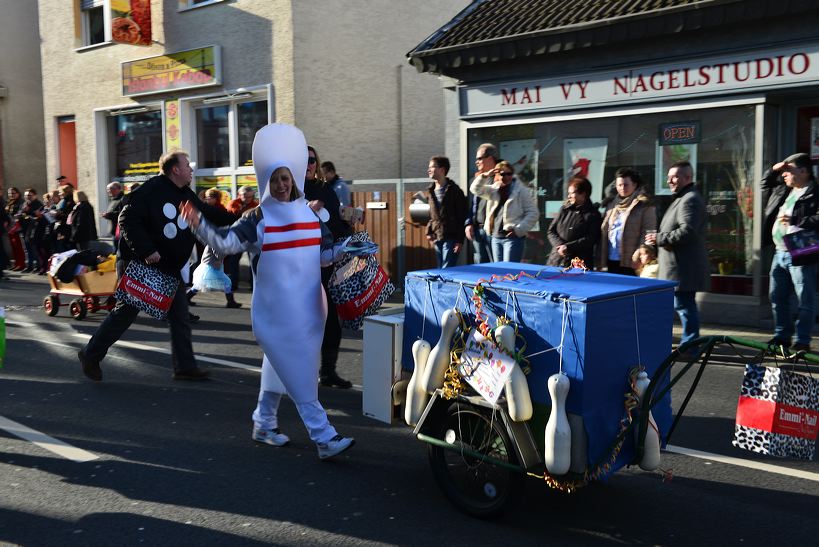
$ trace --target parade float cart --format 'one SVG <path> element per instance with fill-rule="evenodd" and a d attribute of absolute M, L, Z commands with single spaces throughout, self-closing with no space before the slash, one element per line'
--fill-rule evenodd
<path fill-rule="evenodd" d="M 62 282 L 51 273 L 47 274 L 51 288 L 50 293 L 43 299 L 43 310 L 49 316 L 57 316 L 60 306 L 68 306 L 71 316 L 77 320 L 81 320 L 90 312 L 94 313 L 101 310 L 112 310 L 115 304 L 114 294 L 117 283 L 117 274 L 115 270 L 105 271 L 94 270 L 76 275 L 71 282 Z"/>
<path fill-rule="evenodd" d="M 672 348 L 673 294 L 675 283 L 658 280 L 513 263 L 495 263 L 409 273 L 406 279 L 402 353 L 403 368 L 414 368 L 413 344 L 417 340 L 440 341 L 442 314 L 449 309 L 459 310 L 459 324 L 450 342 L 455 362 L 466 333 L 479 329 L 482 322 L 493 330 L 499 317 L 517 330 L 514 354 L 524 372 L 532 409 L 529 419 L 513 419 L 505 392 L 494 403 L 461 380 L 454 390 L 450 381 L 433 391 L 414 430 L 418 438 L 428 444 L 433 473 L 446 495 L 462 509 L 479 516 L 496 513 L 514 493 L 526 470 L 569 490 L 581 482 L 600 479 L 638 458 L 632 438 L 625 440 L 624 431 L 639 415 L 637 399 L 628 395 L 638 370 L 662 385 L 667 385 L 668 375 L 657 370 Z M 545 432 L 553 405 L 547 386 L 550 377 L 559 373 L 568 378 L 568 393 L 563 402 L 571 434 L 571 471 L 552 478 L 544 465 Z M 669 392 L 652 403 L 653 418 L 660 433 L 668 431 L 672 418 Z"/>
<path fill-rule="evenodd" d="M 605 477 L 627 464 L 660 471 L 660 448 L 669 440 L 694 393 L 716 346 L 727 344 L 747 363 L 738 401 L 734 446 L 774 456 L 814 459 L 819 415 L 819 379 L 784 369 L 799 362 L 809 370 L 819 362 L 819 355 L 789 354 L 785 348 L 724 336 L 698 338 L 671 351 L 674 283 L 572 269 L 566 270 L 513 263 L 492 264 L 414 272 L 406 277 L 404 308 L 365 321 L 365 403 L 369 398 L 370 416 L 389 422 L 399 417 L 414 427 L 416 438 L 426 443 L 433 475 L 446 496 L 460 509 L 476 517 L 494 516 L 519 496 L 524 479 L 533 477 L 549 487 L 568 492 Z M 509 342 L 509 326 L 514 326 L 514 349 L 508 354 L 525 374 L 524 388 L 508 383 L 494 402 L 474 380 L 474 370 L 466 366 L 472 332 L 481 331 Z M 415 363 L 425 363 L 426 370 L 443 353 L 430 346 L 445 347 L 446 372 L 440 387 L 423 391 L 415 369 L 409 382 L 407 376 Z M 672 416 L 671 389 L 685 374 L 698 371 L 687 393 L 677 393 L 678 411 Z M 522 415 L 522 394 L 530 398 L 529 414 Z M 427 339 L 426 353 L 419 350 Z"/>

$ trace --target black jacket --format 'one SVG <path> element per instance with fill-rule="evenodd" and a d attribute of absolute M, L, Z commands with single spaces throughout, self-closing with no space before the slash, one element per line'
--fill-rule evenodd
<path fill-rule="evenodd" d="M 763 228 L 763 244 L 769 245 L 773 243 L 772 231 L 779 209 L 784 203 L 790 191 L 789 187 L 785 185 L 779 173 L 769 169 L 763 177 L 761 188 L 763 192 L 763 199 L 767 194 Z M 819 230 L 819 192 L 816 185 L 816 180 L 811 180 L 812 185 L 795 203 L 791 217 L 791 225 L 804 229 Z M 816 263 L 819 259 L 819 255 L 813 254 L 794 258 L 792 263 L 796 266 Z"/>
<path fill-rule="evenodd" d="M 565 205 L 561 207 L 557 217 L 550 225 L 547 231 L 547 237 L 552 247 L 552 251 L 547 260 L 547 265 L 567 267 L 573 258 L 577 257 L 581 258 L 590 270 L 594 264 L 594 246 L 600 239 L 602 217 L 593 204 L 588 201 L 581 206 Z M 563 244 L 567 245 L 567 256 L 560 256 L 554 248 Z"/>
<path fill-rule="evenodd" d="M 144 259 L 155 252 L 159 253 L 161 258 L 157 265 L 161 271 L 179 277 L 181 268 L 189 258 L 195 241 L 195 237 L 186 223 L 179 218 L 179 205 L 184 201 L 191 201 L 209 221 L 219 226 L 232 224 L 236 219 L 234 215 L 201 202 L 193 191 L 188 186 L 180 188 L 164 175 L 159 175 L 150 179 L 128 195 L 127 201 L 124 205 L 118 219 L 122 241 L 119 246 L 120 257 L 126 263 L 134 259 Z"/>
<path fill-rule="evenodd" d="M 110 221 L 110 235 L 115 237 L 118 217 L 124 204 L 123 201 L 124 194 L 122 192 L 117 196 L 110 199 L 107 209 L 102 215 L 106 220 Z"/>
<path fill-rule="evenodd" d="M 305 199 L 309 201 L 318 200 L 324 202 L 324 207 L 329 213 L 329 221 L 326 223 L 336 240 L 340 238 L 345 238 L 351 236 L 353 232 L 352 226 L 341 218 L 340 213 L 340 202 L 331 184 L 316 180 L 306 180 L 304 188 L 305 192 Z"/>
<path fill-rule="evenodd" d="M 72 223 L 71 224 L 71 240 L 75 243 L 94 241 L 98 239 L 93 207 L 87 202 L 79 201 L 75 206 L 71 214 Z"/>
<path fill-rule="evenodd" d="M 463 192 L 453 180 L 447 179 L 448 183 L 444 191 L 444 197 L 439 204 L 436 196 L 434 181 L 427 189 L 427 196 L 430 207 L 430 219 L 426 229 L 426 235 L 437 241 L 453 240 L 459 243 L 463 241 L 465 221 L 467 217 L 467 201 Z"/>

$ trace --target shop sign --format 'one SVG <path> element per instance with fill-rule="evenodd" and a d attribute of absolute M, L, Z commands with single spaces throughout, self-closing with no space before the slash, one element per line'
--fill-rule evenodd
<path fill-rule="evenodd" d="M 132 61 L 122 62 L 122 92 L 124 96 L 143 95 L 182 89 L 188 89 L 222 84 L 221 62 L 221 53 L 219 45 L 200 48 Z"/>
<path fill-rule="evenodd" d="M 740 53 L 670 64 L 640 66 L 595 73 L 539 80 L 460 88 L 461 113 L 464 118 L 494 114 L 519 114 L 524 112 L 574 109 L 624 103 L 631 105 L 635 102 L 665 100 L 815 84 L 819 81 L 819 44 L 797 48 Z"/>
<path fill-rule="evenodd" d="M 679 122 L 664 124 L 660 124 L 658 139 L 660 145 L 691 144 L 699 143 L 701 134 L 699 121 L 690 121 L 686 122 Z"/>

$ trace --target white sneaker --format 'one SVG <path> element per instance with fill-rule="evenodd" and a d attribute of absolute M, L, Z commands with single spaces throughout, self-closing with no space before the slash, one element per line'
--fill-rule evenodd
<path fill-rule="evenodd" d="M 337 435 L 325 443 L 317 443 L 318 453 L 320 459 L 323 460 L 331 458 L 340 454 L 354 445 L 356 441 L 352 438 L 346 438 L 341 435 Z"/>
<path fill-rule="evenodd" d="M 252 439 L 257 442 L 267 444 L 278 447 L 286 446 L 290 440 L 288 436 L 280 432 L 279 428 L 271 429 L 265 429 L 254 426 L 252 434 Z"/>

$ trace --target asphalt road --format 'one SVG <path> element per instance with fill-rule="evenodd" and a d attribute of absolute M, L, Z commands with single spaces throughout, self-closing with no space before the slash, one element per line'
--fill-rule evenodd
<path fill-rule="evenodd" d="M 245 309 L 225 310 L 223 297 L 201 294 L 193 311 L 203 317 L 194 330 L 194 347 L 204 366 L 212 368 L 213 381 L 198 383 L 172 382 L 167 329 L 152 319 L 141 316 L 103 362 L 104 382 L 95 384 L 83 378 L 75 353 L 102 320 L 105 311 L 75 322 L 63 307 L 56 318 L 45 317 L 39 305 L 48 291 L 44 278 L 11 274 L 12 280 L 0 282 L 0 304 L 6 305 L 8 348 L 5 366 L 0 372 L 0 542 L 23 545 L 544 545 L 816 545 L 819 526 L 819 464 L 757 456 L 730 446 L 741 368 L 721 365 L 709 368 L 671 444 L 707 453 L 697 457 L 664 451 L 662 467 L 674 478 L 629 467 L 572 494 L 558 493 L 531 478 L 513 508 L 496 521 L 481 521 L 461 514 L 447 501 L 433 480 L 424 444 L 414 439 L 408 427 L 378 423 L 361 415 L 361 390 L 320 389 L 320 397 L 338 430 L 357 439 L 356 447 L 335 460 L 321 463 L 291 403 L 282 403 L 281 424 L 293 441 L 285 449 L 259 445 L 250 441 L 251 415 L 258 389 L 260 354 L 249 329 L 249 293 L 237 295 Z M 361 336 L 346 332 L 339 372 L 361 386 Z M 687 376 L 675 391 L 676 403 L 689 380 Z M 46 442 L 45 447 L 17 436 Z"/>

